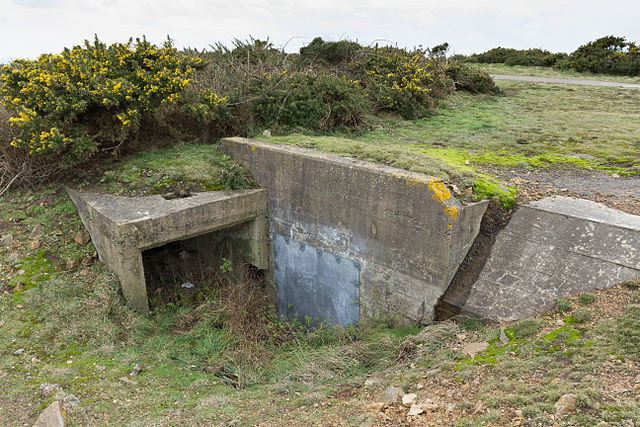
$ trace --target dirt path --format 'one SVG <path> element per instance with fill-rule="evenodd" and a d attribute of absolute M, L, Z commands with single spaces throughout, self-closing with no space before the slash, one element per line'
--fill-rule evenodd
<path fill-rule="evenodd" d="M 636 84 L 619 82 L 615 82 L 594 80 L 559 78 L 512 75 L 490 75 L 495 80 L 504 80 L 524 82 L 539 83 L 561 84 L 594 86 L 613 87 L 640 88 L 640 84 Z"/>

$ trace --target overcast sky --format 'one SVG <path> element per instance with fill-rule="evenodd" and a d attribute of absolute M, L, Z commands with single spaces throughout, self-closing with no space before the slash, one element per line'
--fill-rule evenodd
<path fill-rule="evenodd" d="M 388 41 L 409 47 L 420 45 L 427 47 L 449 41 L 453 53 L 474 53 L 498 46 L 520 48 L 540 47 L 548 50 L 570 52 L 583 43 L 611 33 L 635 41 L 640 41 L 640 0 L 570 0 L 474 0 L 370 0 L 360 1 L 338 0 L 159 0 L 149 1 L 127 0 L 0 0 L 0 63 L 17 58 L 33 58 L 42 53 L 61 51 L 64 47 L 76 45 L 97 35 L 104 42 L 126 41 L 131 36 L 146 35 L 151 42 L 160 43 L 169 35 L 178 47 L 189 46 L 203 48 L 217 41 L 227 44 L 235 38 L 246 39 L 249 35 L 262 39 L 268 37 L 278 47 L 286 46 L 286 51 L 295 51 L 318 35 L 327 40 L 351 39 L 368 45 L 376 40 Z"/>

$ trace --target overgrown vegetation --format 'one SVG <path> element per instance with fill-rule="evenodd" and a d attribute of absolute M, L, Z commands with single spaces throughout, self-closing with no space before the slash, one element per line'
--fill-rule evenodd
<path fill-rule="evenodd" d="M 15 183 L 37 184 L 62 173 L 73 176 L 73 168 L 105 153 L 120 155 L 178 141 L 210 141 L 222 136 L 255 134 L 267 128 L 278 133 L 298 129 L 321 132 L 339 131 L 356 132 L 363 130 L 366 116 L 380 112 L 396 112 L 407 118 L 420 118 L 431 114 L 440 101 L 456 88 L 482 93 L 495 91 L 495 85 L 485 72 L 469 71 L 461 64 L 452 65 L 445 57 L 446 48 L 409 50 L 393 47 L 365 47 L 353 42 L 326 42 L 317 37 L 298 54 L 290 55 L 276 49 L 267 40 L 236 41 L 231 49 L 218 44 L 207 51 L 177 51 L 169 41 L 159 48 L 142 38 L 108 46 L 98 40 L 68 49 L 57 55 L 43 55 L 36 60 L 15 60 L 0 71 L 0 99 L 4 106 L 0 118 L 0 168 L 5 176 L 0 184 L 16 179 Z"/>
<path fill-rule="evenodd" d="M 537 66 L 554 67 L 561 70 L 574 70 L 578 72 L 586 72 L 617 75 L 636 76 L 640 74 L 640 49 L 635 42 L 628 41 L 623 37 L 618 37 L 611 35 L 584 44 L 571 54 L 555 53 L 540 49 L 530 49 L 522 50 L 500 47 L 491 49 L 483 53 L 470 55 L 466 60 L 470 62 L 483 63 L 500 63 L 510 66 Z"/>

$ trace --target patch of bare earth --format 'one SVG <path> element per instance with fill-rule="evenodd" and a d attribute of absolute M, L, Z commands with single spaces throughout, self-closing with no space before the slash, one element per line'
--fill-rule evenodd
<path fill-rule="evenodd" d="M 592 171 L 576 168 L 523 169 L 519 168 L 509 168 L 494 166 L 482 166 L 479 171 L 491 174 L 518 189 L 517 203 L 520 205 L 549 196 L 560 195 L 592 200 L 631 214 L 640 215 L 640 177 L 636 176 L 628 177 L 619 177 L 599 171 Z"/>

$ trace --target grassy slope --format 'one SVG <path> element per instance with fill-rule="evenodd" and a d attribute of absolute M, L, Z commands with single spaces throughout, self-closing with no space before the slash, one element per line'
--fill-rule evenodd
<path fill-rule="evenodd" d="M 640 99 L 640 90 L 631 89 L 576 87 L 560 85 L 545 85 L 510 82 L 498 82 L 505 94 L 499 97 L 458 93 L 449 99 L 433 118 L 415 121 L 398 121 L 391 119 L 377 119 L 373 124 L 374 129 L 354 138 L 300 135 L 270 137 L 269 142 L 297 145 L 382 163 L 439 177 L 465 188 L 472 185 L 478 178 L 488 180 L 487 176 L 479 176 L 475 171 L 475 165 L 493 164 L 514 167 L 546 167 L 554 165 L 564 165 L 595 169 L 599 168 L 622 174 L 637 173 L 640 168 Z M 586 153 L 595 159 L 583 159 L 570 157 Z"/>
<path fill-rule="evenodd" d="M 544 77 L 563 78 L 569 78 L 606 81 L 629 83 L 640 83 L 640 77 L 623 76 L 600 74 L 586 73 L 582 73 L 570 70 L 556 70 L 551 67 L 531 66 L 511 66 L 503 64 L 474 64 L 473 65 L 491 74 L 496 74 L 519 75 Z"/>
<path fill-rule="evenodd" d="M 313 334 L 299 334 L 282 347 L 265 344 L 237 349 L 239 342 L 224 329 L 209 322 L 211 313 L 201 308 L 173 306 L 147 316 L 136 314 L 125 307 L 116 278 L 94 258 L 93 247 L 73 241 L 82 226 L 68 198 L 54 187 L 27 194 L 9 193 L 0 204 L 2 234 L 12 233 L 16 240 L 7 248 L 0 249 L 2 276 L 0 301 L 0 425 L 30 423 L 53 398 L 40 396 L 36 391 L 43 382 L 57 383 L 80 399 L 81 408 L 68 414 L 71 425 L 221 423 L 238 420 L 244 425 L 262 422 L 268 425 L 297 424 L 358 425 L 366 421 L 382 421 L 369 404 L 386 385 L 393 384 L 439 404 L 420 421 L 439 419 L 442 424 L 507 423 L 522 414 L 524 424 L 594 424 L 598 421 L 639 420 L 640 405 L 633 392 L 640 359 L 640 313 L 632 303 L 640 302 L 639 282 L 559 304 L 563 310 L 507 326 L 508 344 L 499 341 L 499 327 L 468 321 L 432 325 L 424 328 L 389 329 L 382 323 L 344 330 L 320 330 Z M 567 391 L 578 394 L 579 412 L 554 419 L 554 400 Z M 19 292 L 7 283 L 24 269 L 31 280 L 40 271 L 49 273 Z M 460 352 L 465 343 L 487 340 L 492 346 L 472 359 Z M 407 408 L 392 404 L 385 415 L 396 422 L 405 422 Z M 136 363 L 144 367 L 133 386 L 121 381 Z M 42 252 L 45 256 L 41 262 L 25 269 L 24 258 Z M 221 374 L 205 373 L 204 368 L 222 361 L 225 367 Z M 68 259 L 82 261 L 68 272 L 63 267 Z M 37 224 L 42 224 L 41 235 L 28 236 Z M 373 386 L 363 386 L 366 376 L 373 376 Z M 18 260 L 10 264 L 6 258 L 16 252 Z M 241 391 L 232 384 L 243 384 Z"/>

